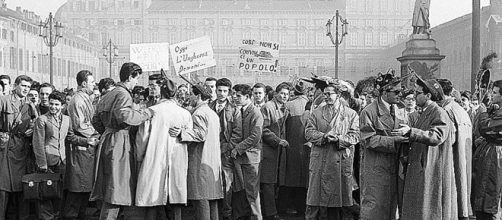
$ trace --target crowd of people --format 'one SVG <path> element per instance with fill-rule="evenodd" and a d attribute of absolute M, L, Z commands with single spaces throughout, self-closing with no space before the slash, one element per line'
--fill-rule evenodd
<path fill-rule="evenodd" d="M 78 88 L 57 91 L 52 84 L 34 82 L 29 76 L 21 75 L 12 80 L 7 74 L 0 77 L 0 220 L 8 218 L 8 212 L 19 219 L 26 219 L 30 213 L 35 213 L 38 219 L 85 219 L 90 202 L 97 205 L 100 219 L 183 219 L 182 210 L 191 205 L 196 219 L 281 219 L 287 216 L 303 216 L 307 219 L 342 219 L 350 214 L 355 219 L 467 219 L 475 215 L 477 219 L 500 219 L 502 188 L 502 136 L 501 129 L 502 81 L 494 81 L 489 103 L 480 103 L 475 95 L 457 91 L 448 79 L 423 79 L 416 74 L 415 80 L 398 77 L 391 72 L 360 81 L 356 84 L 346 80 L 315 76 L 311 78 L 281 83 L 274 89 L 261 83 L 233 85 L 228 78 L 208 78 L 203 82 L 178 85 L 163 74 L 151 74 L 146 86 L 137 85 L 142 70 L 139 65 L 129 62 L 122 65 L 118 83 L 109 77 L 96 82 L 92 72 L 83 69 L 75 75 Z M 62 175 L 64 194 L 63 198 L 31 201 L 26 200 L 23 190 L 23 176 L 34 173 Z"/>

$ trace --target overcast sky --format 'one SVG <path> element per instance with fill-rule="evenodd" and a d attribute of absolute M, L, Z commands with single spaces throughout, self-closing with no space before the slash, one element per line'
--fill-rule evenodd
<path fill-rule="evenodd" d="M 472 9 L 472 0 L 431 0 L 430 18 L 432 27 L 437 25 L 448 21 L 460 16 L 470 13 Z M 57 10 L 66 0 L 6 0 L 7 7 L 13 9 L 20 5 L 23 9 L 27 9 L 31 11 L 35 11 L 39 15 L 44 18 L 48 17 L 49 12 L 55 13 Z M 482 6 L 489 5 L 489 0 L 481 0 Z"/>

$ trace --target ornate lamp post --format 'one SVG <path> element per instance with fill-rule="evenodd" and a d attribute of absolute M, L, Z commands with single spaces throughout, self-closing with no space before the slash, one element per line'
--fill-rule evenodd
<path fill-rule="evenodd" d="M 40 21 L 39 28 L 39 36 L 43 38 L 44 39 L 44 43 L 50 48 L 49 56 L 50 62 L 50 82 L 53 86 L 54 85 L 53 68 L 53 49 L 57 44 L 59 39 L 62 38 L 62 29 L 63 27 L 61 23 L 54 20 L 54 18 L 51 12 L 45 22 Z"/>
<path fill-rule="evenodd" d="M 118 56 L 118 47 L 112 43 L 111 38 L 108 43 L 104 46 L 103 47 L 103 54 L 108 64 L 109 62 L 109 75 L 111 79 L 112 77 L 112 65 L 115 61 Z"/>
<path fill-rule="evenodd" d="M 340 14 L 338 10 L 336 10 L 336 14 L 332 19 L 328 19 L 328 21 L 326 25 L 327 32 L 326 36 L 330 37 L 332 43 L 335 47 L 335 78 L 339 77 L 338 71 L 339 71 L 338 57 L 339 51 L 339 46 L 343 41 L 344 37 L 348 34 L 348 24 L 347 19 L 343 19 Z M 333 37 L 332 30 L 333 21 L 335 21 L 335 33 Z M 341 23 L 341 35 L 340 37 L 339 28 L 340 24 L 338 23 Z"/>

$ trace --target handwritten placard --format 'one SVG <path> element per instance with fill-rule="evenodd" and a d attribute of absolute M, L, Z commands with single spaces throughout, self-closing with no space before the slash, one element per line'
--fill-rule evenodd
<path fill-rule="evenodd" d="M 180 75 L 208 68 L 216 65 L 210 39 L 208 36 L 194 39 L 176 44 L 171 45 L 170 49 L 172 56 L 173 63 L 177 74 Z"/>
<path fill-rule="evenodd" d="M 274 73 L 278 71 L 279 63 L 279 44 L 273 42 L 250 40 L 242 40 L 242 44 L 239 49 L 240 58 L 239 67 L 240 70 L 252 71 L 265 72 L 270 72 Z"/>
<path fill-rule="evenodd" d="M 169 43 L 147 43 L 143 44 L 130 44 L 130 60 L 135 63 L 141 66 L 143 71 L 158 71 L 163 68 L 164 69 L 169 69 Z"/>

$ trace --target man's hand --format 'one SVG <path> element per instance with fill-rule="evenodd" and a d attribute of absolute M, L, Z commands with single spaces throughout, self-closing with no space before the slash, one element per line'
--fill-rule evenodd
<path fill-rule="evenodd" d="M 238 153 L 236 149 L 233 149 L 231 152 L 231 157 L 235 159 L 237 158 Z"/>
<path fill-rule="evenodd" d="M 95 147 L 98 143 L 98 139 L 93 137 L 87 139 L 87 144 L 93 147 Z"/>
<path fill-rule="evenodd" d="M 171 137 L 178 137 L 181 132 L 181 128 L 177 127 L 172 127 L 169 129 L 169 133 Z"/>
<path fill-rule="evenodd" d="M 33 135 L 33 129 L 30 129 L 26 130 L 24 134 L 25 134 L 25 136 L 29 137 Z"/>
<path fill-rule="evenodd" d="M 279 146 L 284 147 L 289 147 L 289 143 L 285 140 L 281 140 L 279 143 Z"/>
<path fill-rule="evenodd" d="M 411 129 L 408 125 L 404 124 L 400 124 L 401 127 L 399 129 L 395 129 L 392 131 L 391 132 L 391 136 L 403 136 L 407 135 L 410 131 Z"/>
<path fill-rule="evenodd" d="M 395 136 L 394 139 L 395 142 L 398 143 L 407 143 L 409 142 L 409 138 L 408 137 L 400 136 Z"/>

